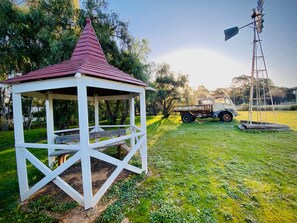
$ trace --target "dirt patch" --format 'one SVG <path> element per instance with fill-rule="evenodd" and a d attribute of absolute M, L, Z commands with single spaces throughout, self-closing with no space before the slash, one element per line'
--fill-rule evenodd
<path fill-rule="evenodd" d="M 81 223 L 94 222 L 99 215 L 111 204 L 116 201 L 115 200 L 104 203 L 100 200 L 95 207 L 85 211 L 83 207 L 80 205 L 64 213 L 53 212 L 48 210 L 46 212 L 47 215 L 52 217 L 64 223 L 76 222 Z M 50 182 L 24 203 L 22 208 L 25 210 L 29 208 L 29 204 L 44 196 L 50 196 L 54 203 L 58 205 L 64 203 L 72 202 L 75 201 L 62 190 L 52 182 Z M 97 192 L 116 168 L 116 166 L 97 159 L 91 158 L 92 183 L 93 195 Z M 81 168 L 81 163 L 77 162 L 60 175 L 61 178 L 81 194 L 83 195 L 82 179 Z M 126 177 L 133 173 L 124 169 L 116 179 L 114 183 L 122 179 L 128 178 Z"/>

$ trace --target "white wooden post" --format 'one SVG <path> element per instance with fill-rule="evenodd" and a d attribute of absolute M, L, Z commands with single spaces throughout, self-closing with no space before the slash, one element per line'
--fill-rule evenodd
<path fill-rule="evenodd" d="M 95 113 L 94 111 L 95 115 L 95 131 L 98 132 L 99 130 L 99 107 L 98 94 L 95 94 L 94 97 L 94 109 Z"/>
<path fill-rule="evenodd" d="M 132 134 L 136 131 L 134 131 L 135 121 L 135 101 L 133 96 L 131 96 L 130 100 L 129 98 L 130 106 L 130 134 Z M 131 137 L 133 138 L 130 138 L 130 148 L 133 148 L 135 144 L 135 137 Z"/>
<path fill-rule="evenodd" d="M 92 188 L 91 171 L 91 167 L 89 147 L 89 140 L 88 117 L 88 112 L 87 93 L 87 89 L 85 81 L 85 76 L 80 74 L 76 74 L 77 81 L 78 99 L 79 121 L 80 144 L 81 156 L 82 179 L 83 185 L 84 201 L 84 205 L 85 209 L 89 209 L 89 208 L 93 207 L 93 197 Z"/>
<path fill-rule="evenodd" d="M 51 92 L 49 92 L 47 93 L 46 106 L 46 116 L 47 134 L 47 142 L 48 144 L 52 144 L 55 142 L 54 125 L 53 106 L 53 96 Z M 56 149 L 48 149 L 48 161 L 49 167 L 52 167 L 54 164 L 55 158 L 49 155 Z"/>
<path fill-rule="evenodd" d="M 145 91 L 144 89 L 142 93 L 140 93 L 140 110 L 141 128 L 141 132 L 143 135 L 143 136 L 145 139 L 141 147 L 140 151 L 142 162 L 142 170 L 144 170 L 147 175 L 148 170 L 147 163 L 147 144 L 146 127 L 146 112 L 145 95 Z"/>
<path fill-rule="evenodd" d="M 14 127 L 15 145 L 24 143 L 24 133 L 23 126 L 22 107 L 22 103 L 21 94 L 19 94 L 13 93 L 13 111 Z M 21 147 L 16 147 L 16 155 L 17 167 L 19 186 L 21 201 L 25 201 L 25 194 L 29 189 L 27 173 L 27 169 L 26 160 L 24 153 L 25 148 Z"/>

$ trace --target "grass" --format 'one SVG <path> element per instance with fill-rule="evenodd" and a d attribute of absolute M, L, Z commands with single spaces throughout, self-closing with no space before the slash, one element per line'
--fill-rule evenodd
<path fill-rule="evenodd" d="M 16 159 L 14 145 L 14 134 L 11 130 L 7 132 L 0 132 L 0 183 L 1 187 L 0 194 L 0 222 L 3 215 L 9 210 L 10 210 L 17 205 L 19 201 L 17 173 L 16 172 Z M 25 138 L 26 142 L 34 142 L 44 140 L 46 137 L 46 129 L 33 129 L 35 130 L 25 131 Z M 39 172 L 35 171 L 31 164 L 28 167 L 29 178 L 35 180 L 40 176 Z M 45 150 L 34 152 L 38 156 L 46 152 Z"/>
<path fill-rule="evenodd" d="M 145 178 L 141 175 L 132 175 L 127 179 L 119 182 L 110 189 L 102 201 L 107 203 L 112 200 L 116 201 L 111 205 L 97 218 L 95 222 L 120 222 L 127 216 L 131 222 L 297 222 L 297 151 L 296 147 L 297 137 L 297 111 L 292 111 L 277 112 L 278 124 L 288 124 L 293 131 L 285 132 L 242 132 L 236 127 L 238 120 L 244 119 L 248 112 L 241 112 L 239 117 L 231 123 L 224 123 L 212 120 L 194 122 L 187 124 L 182 123 L 179 116 L 175 116 L 165 119 L 158 117 L 148 117 L 147 121 L 149 164 L 150 176 Z M 32 209 L 30 213 L 22 211 L 18 206 L 18 190 L 13 143 L 13 132 L 0 132 L 1 145 L 0 156 L 0 183 L 1 187 L 0 194 L 0 222 L 9 219 L 19 221 L 23 218 L 30 222 L 56 222 L 45 214 L 50 211 L 55 212 L 67 211 L 72 208 L 74 204 L 61 204 L 53 208 L 50 197 L 42 201 L 37 200 L 32 203 Z M 33 130 L 37 132 L 28 132 L 26 137 L 33 141 L 45 137 L 45 130 Z"/>
<path fill-rule="evenodd" d="M 122 213 L 132 222 L 296 222 L 297 218 L 295 214 L 297 210 L 297 165 L 296 161 L 297 155 L 296 143 L 297 139 L 297 120 L 297 112 L 277 112 L 278 118 L 280 124 L 287 124 L 295 131 L 285 132 L 241 132 L 236 126 L 237 121 L 247 116 L 247 112 L 242 112 L 235 122 L 223 123 L 211 120 L 187 124 L 183 124 L 178 116 L 162 119 L 158 117 L 147 122 L 148 126 L 149 167 L 153 174 L 134 190 L 134 198 L 123 204 Z M 120 222 L 115 219 L 114 222 Z"/>

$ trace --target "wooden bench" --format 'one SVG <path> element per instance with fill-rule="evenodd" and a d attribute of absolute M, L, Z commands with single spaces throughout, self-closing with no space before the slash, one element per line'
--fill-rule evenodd
<path fill-rule="evenodd" d="M 105 137 L 110 138 L 126 135 L 126 130 L 124 129 L 117 129 L 119 130 L 102 131 L 89 133 L 89 138 L 92 139 L 97 139 Z M 67 144 L 78 143 L 80 139 L 80 135 L 78 134 L 73 134 L 69 135 L 57 136 L 55 139 L 55 143 L 58 144 Z M 71 154 L 74 154 L 78 151 L 74 150 L 70 150 L 64 149 L 66 150 L 57 150 L 51 153 L 50 155 L 51 157 L 55 156 L 58 157 L 58 164 L 59 166 L 66 161 L 67 156 Z M 120 149 L 120 148 L 124 149 L 129 152 L 130 148 L 127 146 L 125 141 L 120 141 L 112 143 L 96 148 L 100 151 L 102 151 L 109 147 L 116 146 L 118 147 L 118 154 Z"/>

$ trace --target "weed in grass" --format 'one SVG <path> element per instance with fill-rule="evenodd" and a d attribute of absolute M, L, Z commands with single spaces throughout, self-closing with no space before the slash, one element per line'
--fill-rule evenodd
<path fill-rule="evenodd" d="M 141 160 L 139 156 L 138 157 L 134 156 L 133 156 L 131 160 L 130 159 L 129 164 L 134 166 L 137 167 L 141 168 L 141 164 L 142 166 L 141 161 Z"/>
<path fill-rule="evenodd" d="M 106 202 L 112 199 L 117 199 L 117 201 L 115 202 L 106 209 L 96 220 L 97 223 L 121 222 L 125 217 L 124 211 L 126 206 L 136 205 L 140 203 L 137 197 L 137 187 L 138 183 L 142 181 L 146 175 L 142 174 L 140 175 L 133 175 L 129 177 L 125 180 L 120 181 L 113 185 L 104 197 L 104 201 Z M 133 209 L 129 209 L 129 211 L 133 211 Z"/>
<path fill-rule="evenodd" d="M 161 169 L 172 169 L 174 165 L 173 165 L 171 161 L 167 160 L 164 158 L 160 156 L 156 156 L 158 157 L 153 157 L 150 159 L 156 168 Z"/>
<path fill-rule="evenodd" d="M 223 212 L 224 220 L 228 221 L 232 221 L 233 217 L 232 214 L 231 214 L 227 212 L 225 212 L 224 214 Z"/>
<path fill-rule="evenodd" d="M 209 192 L 206 196 L 206 199 L 209 203 L 209 201 L 213 201 L 217 200 L 217 197 L 214 195 L 210 193 Z"/>
<path fill-rule="evenodd" d="M 50 209 L 54 212 L 63 213 L 64 213 L 68 211 L 77 207 L 78 205 L 78 203 L 74 201 L 71 202 L 63 203 L 56 205 Z"/>
<path fill-rule="evenodd" d="M 52 211 L 57 205 L 54 201 L 50 196 L 44 196 L 36 200 L 30 202 L 27 207 L 25 207 L 19 206 L 12 211 L 12 216 L 11 214 L 9 222 L 48 222 L 52 223 L 59 222 L 58 220 L 52 217 L 48 216 L 47 211 Z"/>
<path fill-rule="evenodd" d="M 72 202 L 61 203 L 57 203 L 57 202 L 52 196 L 46 195 L 47 196 L 43 196 L 36 200 L 32 200 L 28 205 L 26 208 L 25 212 L 31 212 L 36 213 L 44 211 L 49 211 L 53 212 L 64 213 L 78 206 L 77 202 L 72 201 Z"/>
<path fill-rule="evenodd" d="M 187 200 L 191 205 L 195 206 L 199 203 L 200 199 L 200 197 L 196 192 L 192 191 L 190 191 L 187 196 Z"/>
<path fill-rule="evenodd" d="M 251 223 L 256 223 L 257 221 L 253 216 L 249 215 L 247 216 L 246 216 L 244 220 L 246 221 L 244 222 Z"/>
<path fill-rule="evenodd" d="M 176 223 L 185 222 L 184 215 L 179 209 L 171 204 L 165 203 L 161 206 L 161 207 L 155 210 L 151 211 L 150 216 L 150 222 L 154 223 L 169 222 Z"/>
<path fill-rule="evenodd" d="M 200 213 L 200 221 L 202 222 L 211 223 L 215 223 L 217 222 L 214 216 L 214 214 L 212 210 L 207 208 L 203 208 L 201 212 Z"/>
<path fill-rule="evenodd" d="M 119 222 L 120 223 L 125 217 L 123 213 L 123 205 L 121 201 L 116 201 L 116 202 L 112 204 L 96 219 L 96 223 L 110 223 L 115 222 L 115 223 Z"/>

